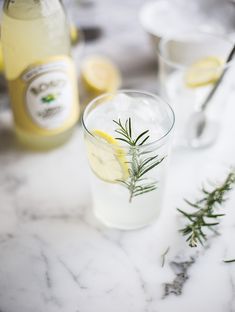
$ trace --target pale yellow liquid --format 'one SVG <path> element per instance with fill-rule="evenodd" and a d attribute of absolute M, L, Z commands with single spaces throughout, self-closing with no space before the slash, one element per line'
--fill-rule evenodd
<path fill-rule="evenodd" d="M 25 69 L 30 65 L 47 58 L 51 56 L 64 55 L 70 55 L 70 43 L 68 27 L 65 15 L 59 1 L 51 0 L 38 1 L 38 4 L 31 0 L 25 1 L 21 0 L 8 9 L 4 8 L 3 14 L 1 35 L 3 48 L 5 68 L 5 72 L 7 80 L 13 80 L 20 76 Z M 70 136 L 72 132 L 71 128 L 62 133 L 51 136 L 41 136 L 29 133 L 19 129 L 16 124 L 15 128 L 17 136 L 22 143 L 32 148 L 43 149 L 52 148 L 65 142 Z M 29 2 L 32 2 L 31 7 Z M 28 6 L 27 10 L 24 8 Z"/>

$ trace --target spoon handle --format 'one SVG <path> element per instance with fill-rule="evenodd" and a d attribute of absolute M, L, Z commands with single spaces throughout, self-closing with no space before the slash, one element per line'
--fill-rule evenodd
<path fill-rule="evenodd" d="M 221 82 L 225 74 L 228 69 L 228 67 L 225 67 L 222 73 L 212 89 L 209 93 L 204 101 L 201 106 L 201 111 L 205 110 L 206 107 L 208 103 L 213 96 Z M 229 54 L 228 59 L 227 57 L 225 65 L 226 64 L 232 59 L 235 52 L 235 44 Z"/>

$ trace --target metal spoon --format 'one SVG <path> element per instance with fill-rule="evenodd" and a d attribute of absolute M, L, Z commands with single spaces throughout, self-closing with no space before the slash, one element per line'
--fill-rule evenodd
<path fill-rule="evenodd" d="M 228 68 L 226 66 L 221 75 L 210 92 L 209 93 L 204 101 L 201 105 L 198 111 L 194 112 L 190 118 L 187 127 L 187 138 L 189 145 L 196 148 L 201 147 L 207 146 L 213 143 L 217 137 L 218 131 L 218 125 L 214 122 L 208 122 L 206 115 L 206 109 L 208 108 L 210 101 L 214 95 L 220 84 Z M 227 59 L 226 60 L 226 64 L 232 59 L 235 52 L 235 45 L 234 45 Z"/>

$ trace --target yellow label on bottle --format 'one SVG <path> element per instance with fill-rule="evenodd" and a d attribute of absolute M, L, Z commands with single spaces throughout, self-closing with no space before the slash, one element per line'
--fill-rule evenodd
<path fill-rule="evenodd" d="M 29 67 L 16 79 L 8 81 L 12 108 L 16 127 L 30 133 L 44 136 L 55 135 L 67 130 L 77 122 L 79 115 L 79 111 L 77 83 L 75 68 L 72 60 L 66 56 L 59 56 L 50 58 L 44 61 L 36 63 Z"/>

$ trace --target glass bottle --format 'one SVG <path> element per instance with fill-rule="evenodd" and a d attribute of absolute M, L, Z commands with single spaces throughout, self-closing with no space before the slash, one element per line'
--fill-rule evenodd
<path fill-rule="evenodd" d="M 10 97 L 14 120 L 16 134 L 19 140 L 25 145 L 35 149 L 47 149 L 55 147 L 65 142 L 70 136 L 79 117 L 78 92 L 75 66 L 71 57 L 71 51 L 69 31 L 69 27 L 63 7 L 59 0 L 5 0 L 3 9 L 2 28 L 1 33 L 5 66 L 5 73 L 8 83 Z"/>

